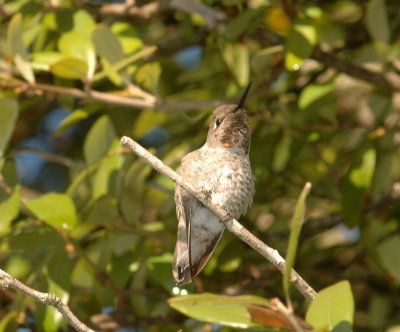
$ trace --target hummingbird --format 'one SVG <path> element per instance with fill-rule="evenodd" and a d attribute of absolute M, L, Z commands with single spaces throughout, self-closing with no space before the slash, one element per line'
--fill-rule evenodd
<path fill-rule="evenodd" d="M 251 86 L 250 82 L 237 105 L 231 104 L 220 106 L 214 110 L 212 120 L 210 124 L 205 145 L 183 157 L 177 172 L 187 181 L 213 205 L 218 206 L 226 211 L 230 217 L 237 219 L 248 210 L 252 203 L 255 189 L 254 184 L 254 179 L 249 158 L 249 152 L 251 140 L 251 131 L 244 104 Z M 178 185 L 175 190 L 176 213 L 178 221 L 177 240 L 175 248 L 173 263 L 173 276 L 178 286 L 192 282 L 204 267 L 210 258 L 220 240 L 225 228 L 224 224 L 219 217 L 194 197 Z"/>

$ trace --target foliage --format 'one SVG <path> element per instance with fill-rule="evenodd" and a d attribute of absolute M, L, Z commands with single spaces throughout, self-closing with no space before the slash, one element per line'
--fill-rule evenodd
<path fill-rule="evenodd" d="M 203 0 L 208 11 L 196 12 L 195 7 L 179 7 L 179 1 L 142 2 L 131 11 L 116 1 L 113 7 L 104 1 L 43 1 L 5 0 L 0 6 L 0 175 L 0 267 L 31 287 L 60 296 L 80 319 L 98 329 L 142 328 L 146 331 L 193 329 L 217 322 L 209 329 L 222 330 L 256 325 L 244 309 L 247 304 L 268 305 L 273 297 L 285 298 L 281 274 L 260 256 L 231 235 L 226 233 L 209 263 L 193 284 L 180 289 L 173 284 L 171 266 L 177 225 L 173 197 L 173 184 L 118 145 L 120 135 L 134 137 L 172 167 L 177 167 L 182 156 L 204 143 L 211 108 L 224 100 L 234 102 L 251 79 L 254 84 L 246 105 L 253 131 L 250 156 L 257 184 L 253 207 L 241 221 L 256 235 L 285 255 L 290 233 L 288 226 L 304 183 L 312 182 L 294 268 L 320 293 L 310 305 L 295 291 L 289 292 L 296 314 L 318 329 L 323 329 L 369 331 L 395 329 L 399 323 L 398 288 L 400 280 L 399 195 L 400 168 L 398 127 L 399 119 L 399 4 L 391 0 L 347 1 Z M 12 331 L 21 325 L 44 331 L 69 330 L 65 322 L 55 310 L 14 292 L 0 291 L 0 331 Z M 295 260 L 297 234 L 292 235 L 294 241 L 288 256 Z M 215 309 L 225 300 L 230 305 L 222 311 Z"/>

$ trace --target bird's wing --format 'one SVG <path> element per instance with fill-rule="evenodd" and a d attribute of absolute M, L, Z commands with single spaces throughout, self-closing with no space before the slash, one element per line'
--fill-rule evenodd
<path fill-rule="evenodd" d="M 175 281 L 180 285 L 190 283 L 196 275 L 197 276 L 207 263 L 220 239 L 222 235 L 224 228 L 223 224 L 219 221 L 218 217 L 205 207 L 196 199 L 192 196 L 188 194 L 181 188 L 177 188 L 175 196 L 178 220 L 178 226 L 177 241 L 175 249 L 173 265 L 173 273 Z"/>

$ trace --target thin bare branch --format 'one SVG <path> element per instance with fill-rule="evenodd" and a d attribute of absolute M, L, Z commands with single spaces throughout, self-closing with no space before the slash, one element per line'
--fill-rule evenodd
<path fill-rule="evenodd" d="M 203 108 L 212 108 L 225 103 L 221 100 L 194 101 L 163 102 L 159 100 L 149 98 L 145 99 L 134 98 L 118 96 L 110 93 L 106 93 L 93 90 L 87 92 L 76 88 L 72 88 L 36 83 L 30 83 L 18 81 L 0 80 L 0 87 L 12 89 L 13 88 L 18 89 L 22 91 L 40 93 L 46 92 L 63 95 L 66 95 L 89 101 L 99 101 L 108 104 L 116 105 L 140 109 L 144 108 L 149 109 L 166 111 L 179 110 L 197 110 Z"/>
<path fill-rule="evenodd" d="M 125 136 L 121 138 L 121 144 L 129 149 L 136 154 L 156 170 L 168 177 L 173 181 L 198 199 L 199 201 L 210 209 L 223 220 L 225 221 L 226 228 L 258 252 L 268 260 L 283 273 L 285 269 L 286 262 L 278 252 L 278 251 L 268 246 L 251 233 L 236 220 L 229 217 L 228 213 L 217 206 L 212 205 L 206 197 L 199 194 L 189 183 L 185 182 L 184 178 L 178 174 L 156 157 L 129 137 Z M 296 288 L 301 292 L 306 299 L 313 300 L 316 295 L 316 292 L 296 271 L 292 270 L 291 277 L 291 281 Z"/>
<path fill-rule="evenodd" d="M 333 54 L 326 52 L 322 51 L 320 48 L 316 48 L 312 57 L 316 60 L 322 63 L 328 67 L 336 69 L 339 72 L 346 73 L 346 74 L 355 78 L 369 82 L 387 90 L 394 91 L 398 90 L 400 86 L 397 86 L 381 73 L 375 72 L 368 69 L 349 62 L 342 59 Z"/>
<path fill-rule="evenodd" d="M 205 21 L 208 28 L 211 29 L 215 27 L 218 23 L 226 19 L 226 15 L 224 13 L 209 6 L 207 6 L 200 2 L 192 0 L 170 0 L 169 6 L 175 9 L 184 11 L 190 14 L 196 14 L 202 17 Z"/>
<path fill-rule="evenodd" d="M 96 332 L 90 328 L 79 320 L 66 304 L 64 304 L 60 298 L 53 294 L 40 292 L 29 287 L 20 281 L 14 278 L 10 275 L 4 271 L 0 269 L 0 288 L 9 288 L 17 290 L 23 293 L 41 303 L 55 307 L 63 316 L 77 331 L 82 332 Z"/>
<path fill-rule="evenodd" d="M 125 16 L 136 17 L 142 19 L 148 19 L 153 17 L 161 12 L 164 7 L 162 1 L 155 1 L 149 3 L 142 6 L 138 6 L 122 4 L 105 4 L 101 6 L 91 6 L 92 11 L 98 9 L 98 13 L 102 16 Z"/>

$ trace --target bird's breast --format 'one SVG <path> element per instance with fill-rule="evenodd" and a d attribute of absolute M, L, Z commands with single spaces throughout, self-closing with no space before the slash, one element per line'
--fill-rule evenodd
<path fill-rule="evenodd" d="M 182 160 L 181 169 L 185 169 L 185 176 L 195 187 L 209 198 L 211 203 L 222 208 L 236 218 L 245 213 L 252 203 L 254 192 L 254 187 L 253 176 L 249 159 L 245 153 L 238 153 L 229 149 L 217 148 L 210 148 L 203 146 L 202 148 L 193 152 Z"/>

